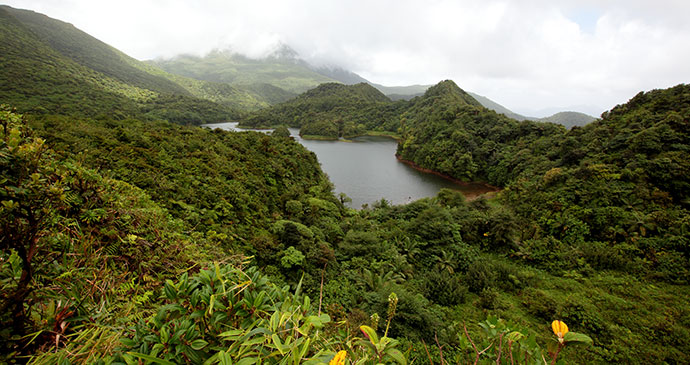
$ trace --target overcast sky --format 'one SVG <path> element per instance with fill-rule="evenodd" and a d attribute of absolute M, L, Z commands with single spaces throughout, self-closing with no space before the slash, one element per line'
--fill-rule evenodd
<path fill-rule="evenodd" d="M 229 48 L 252 57 L 262 57 L 281 43 L 287 44 L 312 63 L 338 65 L 357 73 L 371 81 L 386 85 L 433 84 L 444 79 L 452 79 L 463 89 L 481 94 L 515 111 L 533 115 L 533 111 L 551 107 L 576 109 L 594 114 L 625 102 L 640 91 L 690 82 L 690 0 L 531 0 L 498 1 L 488 0 L 424 1 L 353 0 L 339 1 L 320 0 L 276 1 L 246 0 L 4 0 L 6 5 L 33 10 L 73 24 L 80 29 L 140 60 L 172 56 L 182 53 L 203 54 L 215 48 Z"/>

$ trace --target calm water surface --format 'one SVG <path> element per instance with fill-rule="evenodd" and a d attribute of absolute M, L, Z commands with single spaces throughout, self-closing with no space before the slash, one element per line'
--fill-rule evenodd
<path fill-rule="evenodd" d="M 474 196 L 494 189 L 480 183 L 459 184 L 436 175 L 419 171 L 397 160 L 395 156 L 397 142 L 391 138 L 367 136 L 354 138 L 353 142 L 305 140 L 298 136 L 298 129 L 290 129 L 294 139 L 316 154 L 323 170 L 334 184 L 336 195 L 342 192 L 352 199 L 351 207 L 356 208 L 384 199 L 394 204 L 404 204 L 425 197 L 435 196 L 442 187 L 461 191 L 467 196 Z M 237 123 L 218 123 L 207 127 L 242 131 L 237 128 Z"/>

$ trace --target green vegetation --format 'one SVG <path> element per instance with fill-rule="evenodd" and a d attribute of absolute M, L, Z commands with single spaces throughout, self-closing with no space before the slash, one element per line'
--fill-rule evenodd
<path fill-rule="evenodd" d="M 0 5 L 0 47 L 3 51 L 0 57 L 0 65 L 3 71 L 0 75 L 0 100 L 10 103 L 19 110 L 39 114 L 54 113 L 68 115 L 122 119 L 129 117 L 145 119 L 163 119 L 182 124 L 198 124 L 231 120 L 238 117 L 239 113 L 228 107 L 195 97 L 183 87 L 165 78 L 133 66 L 137 61 L 67 24 L 30 11 L 15 9 Z"/>
<path fill-rule="evenodd" d="M 563 125 L 569 129 L 576 126 L 583 126 L 592 122 L 597 119 L 593 117 L 583 113 L 575 112 L 560 112 L 548 117 L 539 119 L 539 121 L 544 122 L 554 123 Z"/>
<path fill-rule="evenodd" d="M 399 125 L 397 117 L 405 103 L 401 102 L 394 103 L 373 87 L 367 84 L 345 85 L 333 83 L 328 83 L 319 86 L 291 100 L 251 114 L 241 120 L 240 126 L 249 127 L 268 127 L 278 124 L 284 124 L 294 127 L 301 127 L 300 134 L 314 138 L 323 137 L 327 139 L 349 138 L 365 134 L 369 131 L 396 133 Z"/>
<path fill-rule="evenodd" d="M 253 59 L 228 51 L 214 51 L 203 57 L 198 57 L 190 55 L 183 55 L 170 59 L 159 59 L 148 62 L 168 72 L 200 80 L 226 83 L 238 87 L 256 88 L 256 85 L 268 84 L 294 94 L 302 93 L 323 83 L 333 82 L 334 80 L 311 70 L 306 63 L 295 58 L 291 51 L 283 49 L 288 54 L 281 54 L 280 50 L 264 59 Z"/>
<path fill-rule="evenodd" d="M 689 154 L 690 86 L 641 93 L 584 127 L 565 128 L 551 123 L 519 122 L 488 110 L 450 81 L 442 82 L 411 101 L 393 102 L 368 85 L 325 84 L 291 101 L 247 116 L 245 126 L 284 125 L 271 134 L 202 129 L 165 122 L 197 123 L 213 112 L 220 118 L 226 108 L 185 94 L 153 71 L 136 81 L 126 78 L 147 68 L 112 64 L 99 52 L 87 57 L 60 40 L 38 36 L 49 19 L 0 8 L 2 80 L 2 99 L 15 102 L 24 115 L 3 106 L 0 114 L 0 363 L 310 363 L 512 363 L 518 359 L 525 363 L 690 363 L 690 291 L 688 287 L 690 212 Z M 505 188 L 493 198 L 468 201 L 458 192 L 443 189 L 437 196 L 394 207 L 384 200 L 360 211 L 346 208 L 319 167 L 316 156 L 288 137 L 286 125 L 335 138 L 366 133 L 400 133 L 399 157 L 460 179 L 484 180 Z M 51 33 L 80 36 L 58 26 Z"/>

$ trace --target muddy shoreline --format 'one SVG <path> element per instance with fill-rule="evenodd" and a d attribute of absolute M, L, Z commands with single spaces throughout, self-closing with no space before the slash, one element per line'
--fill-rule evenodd
<path fill-rule="evenodd" d="M 503 189 L 484 182 L 469 182 L 457 179 L 451 176 L 426 168 L 422 167 L 411 161 L 403 159 L 398 155 L 396 154 L 397 160 L 419 171 L 426 173 L 432 174 L 443 178 L 447 180 L 451 181 L 456 184 L 467 187 L 474 186 L 480 186 L 484 187 L 483 191 L 479 192 L 467 192 L 463 191 L 463 195 L 469 200 L 472 200 L 486 194 L 493 194 Z"/>

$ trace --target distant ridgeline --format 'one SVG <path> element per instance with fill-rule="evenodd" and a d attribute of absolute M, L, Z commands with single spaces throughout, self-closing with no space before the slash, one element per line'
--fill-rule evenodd
<path fill-rule="evenodd" d="M 97 117 L 163 119 L 182 124 L 197 124 L 232 120 L 240 116 L 237 110 L 267 105 L 256 100 L 260 97 L 247 91 L 243 91 L 226 84 L 206 82 L 169 74 L 130 57 L 68 24 L 31 11 L 14 9 L 7 6 L 0 6 L 0 49 L 4 50 L 0 56 L 0 100 L 13 105 L 20 110 L 35 113 L 53 113 Z"/>
<path fill-rule="evenodd" d="M 394 102 L 369 85 L 324 84 L 294 99 L 242 118 L 243 126 L 285 125 L 302 128 L 302 134 L 339 138 L 374 132 L 394 134 L 399 138 L 398 157 L 460 179 L 484 180 L 504 188 L 495 197 L 466 201 L 460 192 L 444 189 L 436 196 L 393 207 L 385 199 L 359 211 L 346 208 L 319 166 L 316 156 L 288 137 L 251 132 L 236 133 L 168 123 L 194 124 L 243 117 L 231 105 L 237 95 L 255 95 L 231 85 L 178 77 L 132 59 L 63 23 L 35 13 L 2 6 L 0 10 L 0 103 L 0 138 L 0 363 L 280 363 L 339 363 L 375 361 L 386 363 L 470 363 L 477 360 L 505 364 L 517 357 L 531 363 L 561 360 L 571 363 L 690 363 L 690 177 L 690 85 L 641 93 L 582 128 L 515 120 L 485 108 L 451 81 L 444 81 L 411 100 Z"/>

